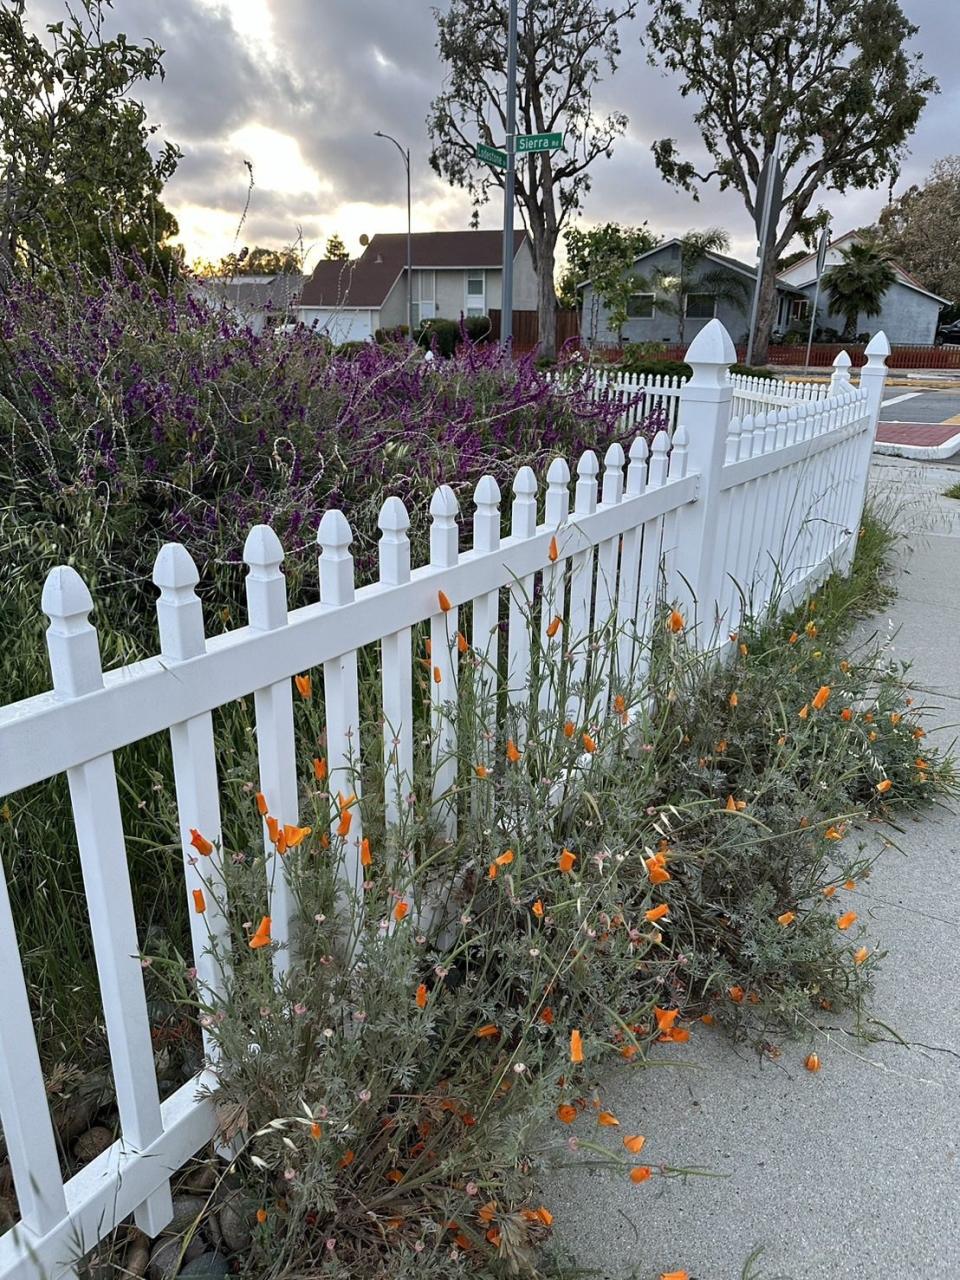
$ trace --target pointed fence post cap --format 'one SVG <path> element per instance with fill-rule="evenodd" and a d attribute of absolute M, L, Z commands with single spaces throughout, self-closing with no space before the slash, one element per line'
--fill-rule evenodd
<path fill-rule="evenodd" d="M 569 467 L 566 461 L 563 457 L 557 456 L 550 464 L 547 473 L 547 479 L 549 483 L 556 485 L 564 485 L 569 483 L 570 477 L 570 472 Z"/>
<path fill-rule="evenodd" d="M 878 331 L 866 346 L 865 350 L 865 354 L 868 358 L 878 358 L 883 359 L 891 354 L 891 347 L 888 339 L 886 335 L 883 331 Z"/>
<path fill-rule="evenodd" d="M 623 467 L 625 460 L 625 455 L 622 445 L 618 442 L 613 442 L 608 448 L 604 457 L 604 465 L 608 468 L 612 468 Z"/>
<path fill-rule="evenodd" d="M 500 488 L 493 476 L 486 474 L 480 478 L 475 488 L 474 495 L 474 503 L 479 506 L 493 506 L 499 504 L 501 497 Z"/>
<path fill-rule="evenodd" d="M 406 532 L 410 526 L 410 520 L 406 507 L 399 497 L 392 495 L 385 500 L 378 517 L 378 528 L 383 532 L 390 532 L 397 533 Z"/>
<path fill-rule="evenodd" d="M 449 485 L 443 484 L 436 488 L 431 498 L 429 509 L 430 515 L 434 517 L 453 517 L 458 514 L 459 506 L 453 490 Z"/>
<path fill-rule="evenodd" d="M 178 543 L 167 543 L 160 550 L 155 561 L 152 578 L 153 583 L 163 591 L 179 591 L 196 587 L 200 580 L 199 572 L 193 559 L 183 545 Z"/>
<path fill-rule="evenodd" d="M 41 600 L 42 611 L 51 621 L 74 618 L 84 618 L 93 610 L 93 600 L 88 588 L 76 570 L 70 566 L 57 566 L 50 571 L 43 586 Z"/>
<path fill-rule="evenodd" d="M 694 338 L 686 352 L 685 361 L 692 365 L 723 365 L 728 366 L 736 362 L 736 349 L 727 329 L 718 319 L 714 318 L 709 321 Z"/>
<path fill-rule="evenodd" d="M 583 453 L 578 462 L 577 467 L 577 474 L 581 477 L 595 477 L 599 474 L 600 468 L 599 462 L 595 452 L 588 449 Z"/>
<path fill-rule="evenodd" d="M 284 551 L 279 538 L 274 530 L 268 525 L 260 524 L 253 527 L 248 534 L 243 547 L 243 560 L 248 566 L 262 568 L 278 566 L 284 561 Z"/>
<path fill-rule="evenodd" d="M 518 470 L 513 483 L 513 493 L 518 496 L 529 496 L 537 493 L 537 481 L 535 473 L 530 466 L 526 465 Z"/>
<path fill-rule="evenodd" d="M 319 524 L 317 534 L 317 542 L 323 549 L 330 548 L 348 548 L 354 539 L 349 523 L 340 509 L 329 509 L 324 513 Z"/>
<path fill-rule="evenodd" d="M 630 459 L 635 462 L 643 461 L 647 459 L 649 455 L 649 447 L 646 438 L 642 435 L 637 435 L 631 444 L 629 452 Z"/>
<path fill-rule="evenodd" d="M 833 362 L 834 369 L 849 369 L 851 366 L 851 358 L 845 349 L 838 353 Z"/>

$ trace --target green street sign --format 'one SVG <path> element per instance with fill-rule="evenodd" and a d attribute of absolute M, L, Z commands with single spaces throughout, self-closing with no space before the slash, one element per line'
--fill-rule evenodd
<path fill-rule="evenodd" d="M 504 152 L 481 143 L 478 143 L 476 149 L 476 155 L 478 159 L 494 166 L 505 169 L 507 168 L 508 158 L 507 154 Z"/>
<path fill-rule="evenodd" d="M 563 133 L 541 133 L 543 134 L 521 135 L 516 136 L 516 154 L 522 154 L 554 151 L 563 148 L 564 142 Z"/>

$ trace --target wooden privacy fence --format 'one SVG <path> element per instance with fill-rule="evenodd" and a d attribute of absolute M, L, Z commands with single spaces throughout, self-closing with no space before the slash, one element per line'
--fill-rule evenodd
<path fill-rule="evenodd" d="M 887 358 L 887 369 L 960 369 L 960 345 L 894 344 Z M 837 356 L 842 353 L 848 356 L 852 367 L 859 368 L 868 363 L 867 347 L 863 345 L 836 343 L 814 343 L 808 368 L 826 368 L 832 366 Z M 805 366 L 806 346 L 802 344 L 769 345 L 765 364 L 773 366 L 800 368 Z M 611 362 L 621 359 L 623 355 L 623 344 L 593 344 L 592 353 Z M 685 359 L 685 348 L 681 345 L 665 345 L 648 359 L 677 361 Z M 742 363 L 746 358 L 746 345 L 737 347 L 736 360 Z"/>
<path fill-rule="evenodd" d="M 219 637 L 205 637 L 196 570 L 186 548 L 170 543 L 155 560 L 160 655 L 103 673 L 89 590 L 71 567 L 53 569 L 42 590 L 53 691 L 0 709 L 0 794 L 67 773 L 119 1112 L 120 1139 L 65 1183 L 62 1177 L 6 881 L 0 874 L 0 1117 L 21 1218 L 0 1240 L 0 1278 L 76 1277 L 75 1261 L 131 1213 L 142 1230 L 155 1235 L 171 1218 L 170 1176 L 215 1134 L 213 1107 L 197 1091 L 216 1082 L 216 1057 L 208 1043 L 205 1070 L 164 1100 L 159 1098 L 113 753 L 154 733 L 170 734 L 186 897 L 206 890 L 206 914 L 190 913 L 198 982 L 213 1000 L 223 988 L 223 969 L 209 947 L 211 936 L 227 947 L 219 853 L 221 814 L 213 713 L 243 697 L 254 699 L 260 784 L 270 812 L 295 825 L 299 812 L 291 676 L 322 667 L 330 790 L 359 791 L 358 650 L 379 645 L 386 819 L 395 821 L 414 772 L 412 629 L 426 623 L 432 640 L 434 757 L 433 796 L 448 832 L 457 814 L 442 807 L 457 773 L 456 722 L 447 710 L 457 688 L 461 631 L 500 687 L 501 713 L 488 701 L 484 740 L 501 752 L 504 721 L 522 737 L 529 709 L 532 626 L 546 651 L 572 664 L 571 690 L 589 676 L 604 699 L 636 672 L 660 602 L 672 601 L 686 612 L 692 642 L 707 646 L 740 622 L 741 588 L 752 588 L 754 609 L 793 602 L 853 557 L 885 375 L 883 335 L 872 342 L 859 390 L 850 387 L 847 364 L 838 362 L 830 389 L 820 396 L 731 380 L 732 342 L 714 320 L 686 352 L 694 376 L 671 392 L 678 424 L 673 431 L 608 448 L 602 464 L 591 450 L 578 459 L 572 505 L 568 462 L 557 457 L 547 471 L 545 494 L 528 466 L 516 473 L 507 535 L 503 535 L 498 484 L 487 476 L 475 487 L 471 549 L 461 554 L 456 497 L 446 485 L 432 495 L 429 563 L 411 569 L 408 514 L 399 499 L 389 497 L 380 511 L 379 581 L 355 591 L 347 517 L 332 509 L 319 522 L 319 602 L 288 613 L 280 541 L 265 525 L 253 529 L 245 543 L 247 625 Z M 288 942 L 293 905 L 281 858 L 264 828 L 273 937 Z M 361 884 L 359 811 L 343 844 L 342 874 L 351 889 Z M 198 859 L 190 842 L 195 827 L 215 843 L 213 856 Z M 289 965 L 289 950 L 281 945 L 274 962 L 279 974 Z M 609 646 L 591 642 L 612 617 Z M 547 629 L 556 613 L 564 617 L 562 639 Z"/>
<path fill-rule="evenodd" d="M 530 352 L 539 344 L 539 326 L 537 311 L 514 311 L 513 313 L 512 336 L 513 349 L 518 353 Z M 578 310 L 558 308 L 556 315 L 556 344 L 559 351 L 569 340 L 579 338 L 580 327 Z M 501 330 L 501 310 L 491 308 L 489 315 L 491 326 L 490 340 L 499 341 Z"/>

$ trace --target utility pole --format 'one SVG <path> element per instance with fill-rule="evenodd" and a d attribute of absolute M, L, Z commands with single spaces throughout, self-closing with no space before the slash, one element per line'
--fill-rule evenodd
<path fill-rule="evenodd" d="M 504 184 L 503 247 L 501 298 L 501 344 L 506 350 L 512 342 L 513 283 L 515 176 L 517 50 L 518 40 L 518 0 L 508 0 L 506 135 L 507 161 Z"/>
<path fill-rule="evenodd" d="M 759 242 L 759 252 L 755 287 L 751 312 L 745 363 L 749 366 L 752 362 L 756 334 L 756 326 L 764 267 L 769 244 L 771 228 L 771 217 L 775 200 L 775 192 L 779 192 L 779 197 L 776 201 L 778 218 L 782 196 L 782 174 L 780 170 L 780 158 L 782 139 L 778 132 L 775 142 L 773 152 L 764 170 L 766 182 L 761 174 L 762 196 L 762 204 L 758 226 Z"/>
<path fill-rule="evenodd" d="M 409 147 L 405 149 L 395 138 L 378 130 L 374 136 L 388 140 L 394 143 L 403 158 L 406 170 L 407 198 L 407 235 L 406 258 L 407 306 L 407 320 L 408 338 L 413 341 L 412 308 L 412 213 L 411 190 L 411 160 Z"/>

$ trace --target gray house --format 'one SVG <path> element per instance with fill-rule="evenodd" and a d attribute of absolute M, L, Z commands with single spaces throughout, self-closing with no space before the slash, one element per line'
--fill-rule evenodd
<path fill-rule="evenodd" d="M 627 304 L 627 319 L 620 332 L 623 342 L 658 342 L 687 345 L 711 318 L 719 318 L 737 343 L 745 342 L 756 275 L 754 268 L 726 255 L 710 252 L 692 269 L 682 293 L 670 284 L 678 278 L 681 258 L 681 241 L 674 237 L 635 258 L 630 272 L 638 286 Z M 591 280 L 580 285 L 582 295 L 581 332 L 585 341 L 591 345 L 611 345 L 618 341 L 616 326 L 611 329 L 609 312 L 595 292 Z M 784 282 L 778 285 L 778 292 L 785 298 L 803 298 L 801 291 Z"/>
<path fill-rule="evenodd" d="M 269 275 L 254 274 L 225 277 L 213 277 L 201 278 L 190 283 L 191 293 L 212 307 L 233 312 L 256 333 L 260 333 L 266 328 L 274 328 L 289 321 L 297 305 L 304 278 L 301 274 L 292 272 Z"/>
<path fill-rule="evenodd" d="M 860 315 L 856 331 L 874 333 L 882 329 L 892 344 L 933 345 L 936 334 L 940 311 L 949 301 L 926 290 L 906 270 L 895 263 L 890 264 L 897 278 L 884 297 L 880 315 L 871 317 Z M 816 255 L 812 254 L 796 263 L 777 277 L 784 287 L 777 327 L 786 330 L 793 324 L 809 325 L 810 313 L 816 286 Z M 841 250 L 860 238 L 860 233 L 851 231 L 832 242 L 828 248 L 825 261 L 825 270 L 842 262 Z M 845 320 L 830 312 L 822 292 L 817 309 L 817 328 L 843 332 Z M 802 298 L 789 294 L 788 290 L 801 290 Z"/>

